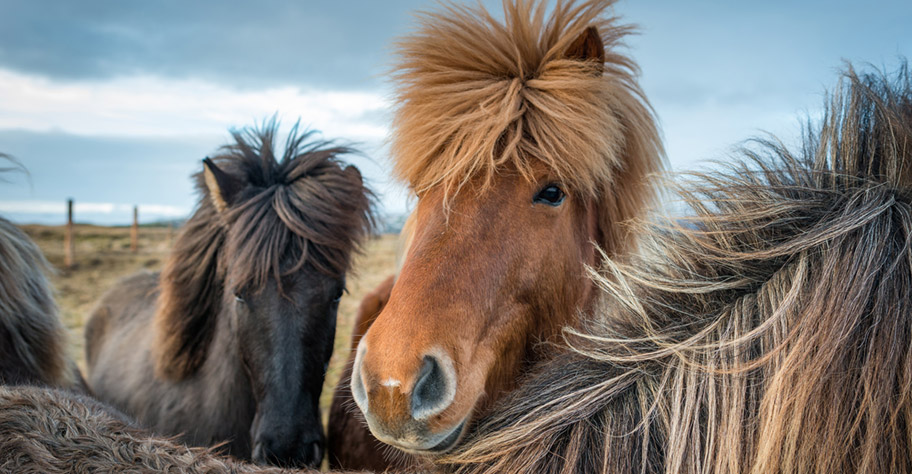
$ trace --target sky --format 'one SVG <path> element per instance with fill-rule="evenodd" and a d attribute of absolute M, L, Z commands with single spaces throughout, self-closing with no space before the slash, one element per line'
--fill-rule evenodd
<path fill-rule="evenodd" d="M 66 198 L 76 199 L 76 221 L 109 224 L 128 224 L 133 205 L 139 205 L 141 223 L 185 217 L 197 202 L 189 176 L 201 168 L 201 160 L 229 141 L 229 129 L 255 125 L 276 114 L 286 129 L 296 121 L 321 132 L 323 138 L 357 146 L 363 154 L 345 158 L 358 166 L 379 197 L 382 214 L 403 214 L 412 203 L 403 188 L 391 180 L 386 141 L 390 121 L 392 42 L 412 28 L 415 11 L 433 9 L 437 3 L 414 0 L 357 1 L 91 0 L 0 0 L 0 151 L 15 156 L 28 173 L 5 173 L 0 188 L 0 213 L 18 222 L 63 223 Z M 826 89 L 834 88 L 844 61 L 893 70 L 912 52 L 912 1 L 776 0 L 765 1 L 653 0 L 620 0 L 615 11 L 626 22 L 638 25 L 638 34 L 629 38 L 625 51 L 642 67 L 641 83 L 660 120 L 670 164 L 677 171 L 707 166 L 708 160 L 725 160 L 742 140 L 764 133 L 775 133 L 787 141 L 796 138 L 806 117 L 820 115 Z M 500 1 L 484 1 L 493 12 L 500 12 Z"/>

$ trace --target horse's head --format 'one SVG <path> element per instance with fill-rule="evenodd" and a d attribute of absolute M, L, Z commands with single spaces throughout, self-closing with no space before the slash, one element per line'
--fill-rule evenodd
<path fill-rule="evenodd" d="M 418 194 L 411 244 L 388 303 L 358 346 L 352 379 L 353 396 L 377 439 L 414 453 L 435 453 L 453 447 L 476 415 L 514 384 L 524 364 L 532 362 L 535 344 L 552 337 L 589 303 L 593 290 L 584 266 L 599 264 L 598 244 L 612 256 L 621 253 L 629 242 L 619 223 L 640 213 L 653 196 L 646 175 L 661 168 L 661 151 L 652 117 L 632 77 L 628 60 L 606 52 L 604 43 L 615 44 L 626 30 L 596 19 L 606 2 L 560 7 L 549 22 L 526 1 L 508 7 L 506 29 L 481 11 L 456 9 L 434 18 L 431 27 L 403 43 L 402 83 L 393 147 L 397 171 Z"/>
<path fill-rule="evenodd" d="M 215 158 L 205 160 L 200 184 L 209 201 L 204 204 L 222 230 L 211 248 L 217 273 L 207 279 L 222 282 L 218 287 L 206 287 L 219 295 L 199 294 L 198 299 L 217 299 L 218 312 L 225 321 L 255 402 L 255 415 L 250 430 L 253 460 L 262 463 L 318 466 L 322 460 L 324 440 L 318 404 L 326 370 L 333 348 L 338 303 L 343 291 L 351 254 L 370 227 L 370 196 L 356 167 L 344 167 L 334 158 L 346 149 L 320 149 L 315 145 L 302 145 L 303 136 L 292 134 L 284 156 L 277 160 L 271 150 L 275 126 L 264 131 L 235 133 L 237 143 Z M 204 334 L 199 328 L 188 328 L 183 333 Z M 193 353 L 186 354 L 187 365 L 194 364 Z"/>
<path fill-rule="evenodd" d="M 546 175 L 532 182 L 516 175 L 499 177 L 485 193 L 467 186 L 452 200 L 449 215 L 443 213 L 443 192 L 437 189 L 422 196 L 417 205 L 413 241 L 389 301 L 359 347 L 355 364 L 359 374 L 353 378 L 353 391 L 376 436 L 383 441 L 413 451 L 449 448 L 460 436 L 465 423 L 487 394 L 495 395 L 511 387 L 532 344 L 549 338 L 563 324 L 569 323 L 576 309 L 591 292 L 583 267 L 597 263 L 593 244 L 597 231 L 591 201 L 568 193 L 561 183 Z"/>
<path fill-rule="evenodd" d="M 326 370 L 333 348 L 338 303 L 344 289 L 344 278 L 330 278 L 306 265 L 302 269 L 277 281 L 273 279 L 258 289 L 230 285 L 226 288 L 227 304 L 231 309 L 231 320 L 242 365 L 250 383 L 256 405 L 256 414 L 249 432 L 253 443 L 251 456 L 255 462 L 291 466 L 319 466 L 323 456 L 324 440 L 318 403 Z"/>

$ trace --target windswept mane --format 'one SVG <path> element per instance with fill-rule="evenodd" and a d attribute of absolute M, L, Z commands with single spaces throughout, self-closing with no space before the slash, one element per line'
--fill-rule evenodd
<path fill-rule="evenodd" d="M 53 295 L 53 288 L 46 275 L 52 270 L 38 246 L 21 230 L 7 219 L 0 218 L 0 384 L 44 384 L 54 386 L 68 386 L 74 382 L 66 352 L 66 336 Z M 21 164 L 11 156 L 0 153 L 0 160 L 9 164 L 5 167 L 0 167 L 0 173 L 11 171 L 27 172 Z"/>
<path fill-rule="evenodd" d="M 116 410 L 75 392 L 21 386 L 17 387 L 0 387 L 0 471 L 21 473 L 64 474 L 75 472 L 147 472 L 292 474 L 294 470 L 249 464 L 218 453 L 219 448 L 188 447 L 170 438 L 156 437 Z"/>
<path fill-rule="evenodd" d="M 338 157 L 354 152 L 346 147 L 335 147 L 326 142 L 309 141 L 310 133 L 298 133 L 297 125 L 291 130 L 281 157 L 275 154 L 274 145 L 278 124 L 273 121 L 258 129 L 246 129 L 232 132 L 234 143 L 223 147 L 211 161 L 234 181 L 236 189 L 227 207 L 220 212 L 202 173 L 194 175 L 200 198 L 197 208 L 182 230 L 160 278 L 161 291 L 156 322 L 160 355 L 157 368 L 163 375 L 180 378 L 192 372 L 203 362 L 226 284 L 256 292 L 271 279 L 282 287 L 282 277 L 310 265 L 329 276 L 341 278 L 349 268 L 352 255 L 373 226 L 372 195 L 364 185 L 357 168 L 344 166 Z"/>
<path fill-rule="evenodd" d="M 66 386 L 73 382 L 66 355 L 66 337 L 53 296 L 52 286 L 45 275 L 51 269 L 37 245 L 23 232 L 8 220 L 0 218 L 0 384 L 44 384 L 54 386 Z"/>
<path fill-rule="evenodd" d="M 396 66 L 397 102 L 392 140 L 395 173 L 418 193 L 441 186 L 451 195 L 469 180 L 481 176 L 486 183 L 499 172 L 516 170 L 531 180 L 534 162 L 542 163 L 573 191 L 582 195 L 613 197 L 619 209 L 612 210 L 616 222 L 636 215 L 651 199 L 645 176 L 662 169 L 663 152 L 653 114 L 636 80 L 637 67 L 633 61 L 615 51 L 632 28 L 618 24 L 616 18 L 603 16 L 614 0 L 593 0 L 579 3 L 560 1 L 546 17 L 546 2 L 531 0 L 504 0 L 505 21 L 503 25 L 481 7 L 448 6 L 438 13 L 424 13 L 420 29 L 398 42 L 398 62 Z M 597 28 L 604 46 L 604 62 L 565 57 L 569 47 L 590 27 Z"/>
<path fill-rule="evenodd" d="M 362 182 L 360 173 L 353 167 L 346 167 L 338 158 L 356 151 L 343 147 L 332 147 L 329 142 L 308 141 L 310 133 L 297 134 L 297 125 L 290 132 L 282 157 L 277 157 L 273 150 L 277 125 L 272 123 L 259 130 L 247 129 L 232 133 L 236 143 L 222 148 L 222 153 L 210 159 L 224 171 L 242 181 L 242 190 L 237 203 L 227 210 L 224 220 L 229 228 L 227 246 L 232 257 L 248 264 L 235 266 L 237 273 L 228 276 L 236 286 L 259 288 L 270 278 L 279 280 L 281 276 L 298 270 L 307 263 L 329 276 L 341 277 L 349 270 L 351 257 L 371 228 L 373 221 L 371 210 L 372 195 Z M 196 175 L 198 189 L 209 199 L 202 172 Z M 290 261 L 291 267 L 282 268 Z"/>
<path fill-rule="evenodd" d="M 645 225 L 644 255 L 630 265 L 609 265 L 610 280 L 596 276 L 606 293 L 605 307 L 582 328 L 568 333 L 573 350 L 544 365 L 477 430 L 469 444 L 440 462 L 457 472 L 760 473 L 912 472 L 912 262 L 912 86 L 907 65 L 893 78 L 849 72 L 832 98 L 822 126 L 809 128 L 802 151 L 794 153 L 772 139 L 747 149 L 744 162 L 719 172 L 699 175 L 680 192 L 697 213 L 692 223 L 670 222 Z"/>

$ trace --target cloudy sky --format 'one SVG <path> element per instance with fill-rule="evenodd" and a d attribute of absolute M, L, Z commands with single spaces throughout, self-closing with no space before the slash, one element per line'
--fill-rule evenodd
<path fill-rule="evenodd" d="M 18 158 L 30 174 L 7 174 L 0 188 L 0 212 L 20 222 L 62 223 L 65 198 L 76 198 L 77 220 L 101 223 L 127 223 L 133 203 L 140 205 L 142 221 L 184 216 L 196 202 L 188 176 L 199 169 L 201 159 L 227 141 L 229 128 L 253 125 L 276 113 L 288 126 L 297 119 L 329 138 L 357 144 L 366 155 L 352 158 L 382 197 L 383 212 L 398 213 L 408 208 L 406 194 L 389 180 L 386 147 L 390 86 L 384 76 L 390 65 L 390 41 L 409 30 L 414 10 L 433 8 L 435 3 L 409 0 L 319 2 L 315 1 L 39 0 L 0 0 L 0 150 Z M 843 60 L 895 69 L 902 56 L 912 55 L 912 3 L 908 0 L 805 0 L 737 1 L 621 0 L 616 11 L 641 31 L 629 40 L 628 51 L 642 65 L 642 83 L 660 117 L 672 166 L 687 170 L 706 160 L 723 158 L 739 141 L 764 131 L 794 137 L 802 117 L 819 113 L 825 89 L 834 85 Z M 500 2 L 485 1 L 496 12 Z"/>

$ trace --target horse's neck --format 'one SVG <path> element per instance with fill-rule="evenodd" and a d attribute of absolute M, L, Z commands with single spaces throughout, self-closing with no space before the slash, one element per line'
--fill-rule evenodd
<path fill-rule="evenodd" d="M 576 324 L 578 321 L 581 315 L 591 314 L 597 307 L 599 292 L 594 281 L 587 277 L 587 283 L 582 297 L 575 313 L 571 318 L 570 324 Z"/>
<path fill-rule="evenodd" d="M 240 360 L 236 338 L 229 322 L 229 315 L 223 310 L 216 318 L 211 341 L 208 345 L 204 361 L 192 375 L 171 386 L 165 397 L 171 399 L 164 404 L 172 403 L 182 407 L 183 421 L 175 422 L 168 416 L 163 417 L 172 434 L 179 432 L 186 433 L 184 440 L 193 445 L 206 445 L 228 441 L 227 449 L 232 455 L 249 456 L 249 430 L 255 414 L 255 405 L 251 389 Z"/>
<path fill-rule="evenodd" d="M 208 348 L 208 353 L 200 372 L 204 383 L 210 383 L 219 389 L 211 391 L 219 399 L 217 403 L 227 405 L 244 404 L 248 398 L 252 398 L 250 385 L 241 363 L 237 342 L 237 338 L 230 323 L 230 315 L 224 309 L 218 316 L 215 326 L 215 331 L 212 342 Z"/>

